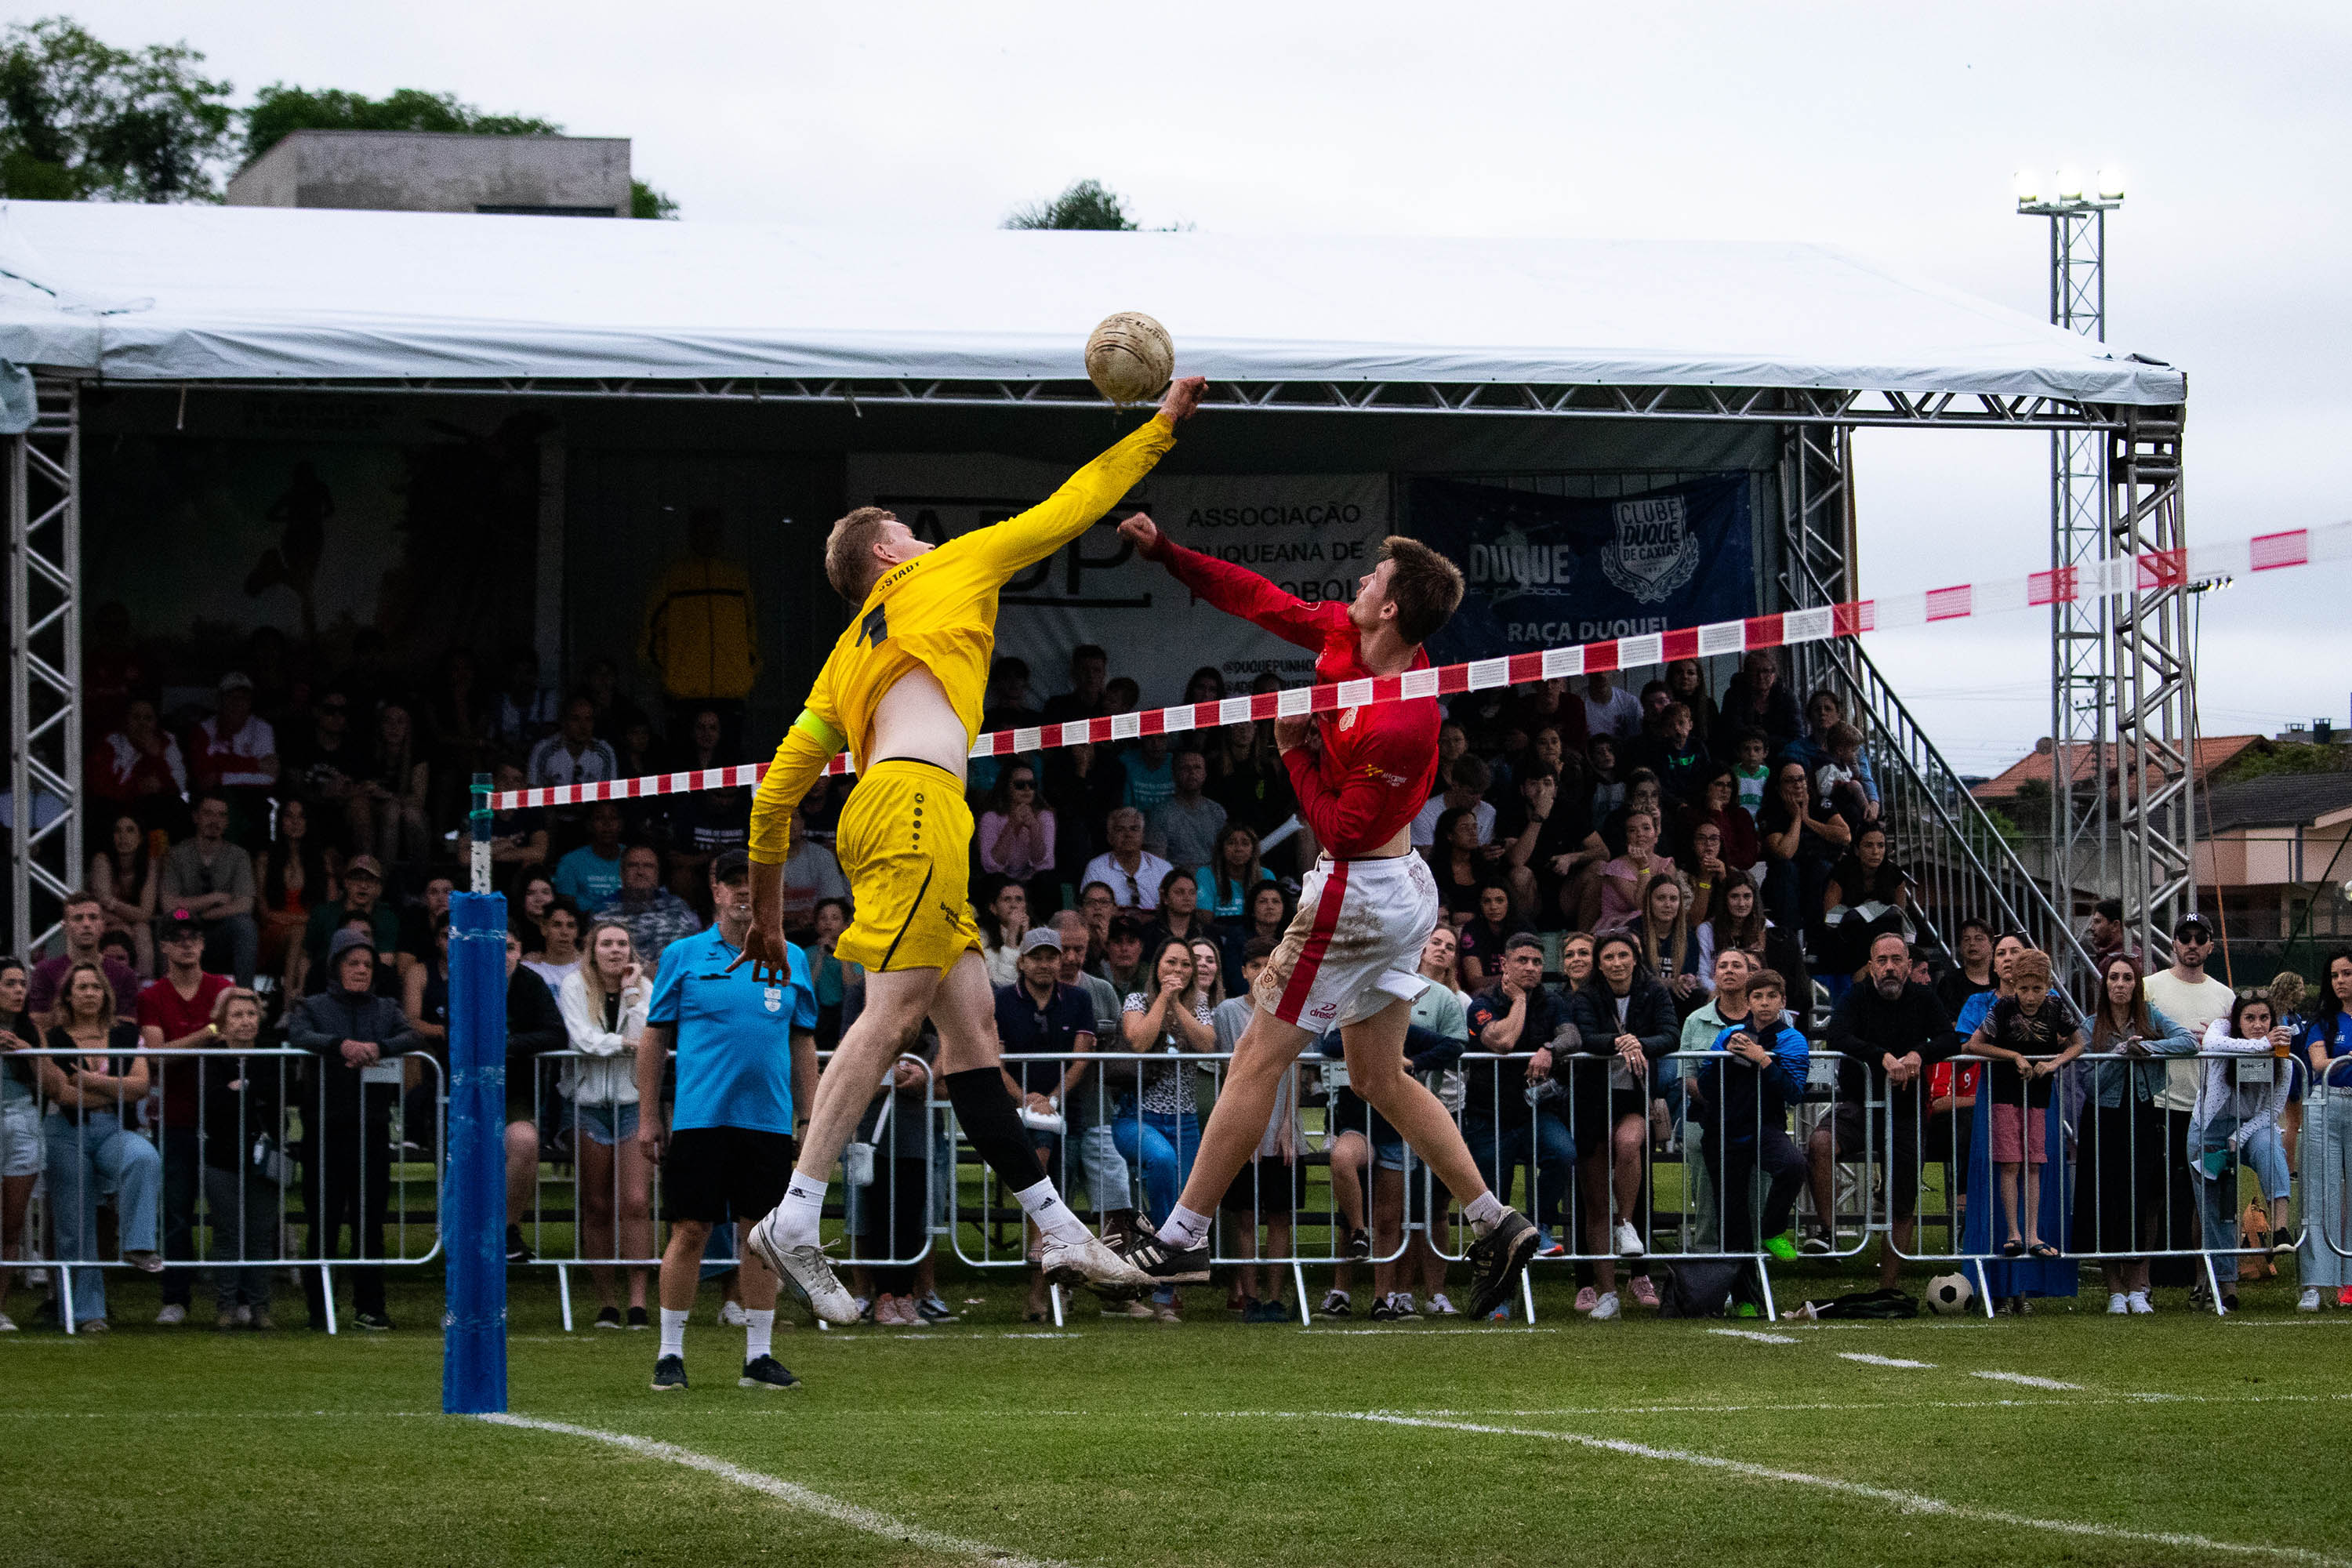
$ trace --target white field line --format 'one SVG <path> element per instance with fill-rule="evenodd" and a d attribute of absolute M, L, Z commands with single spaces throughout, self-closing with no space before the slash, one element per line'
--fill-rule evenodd
<path fill-rule="evenodd" d="M 931 1531 L 691 1449 L 622 1433 L 503 1414 L 480 1415 L 488 1423 L 597 1441 L 649 1458 L 684 1466 L 759 1492 L 791 1507 L 866 1534 L 913 1545 L 943 1555 L 968 1558 L 1006 1568 L 1066 1568 L 1051 1560 L 1031 1558 L 973 1541 Z"/>
<path fill-rule="evenodd" d="M 2012 1372 L 1991 1370 L 1979 1370 L 1971 1373 L 1972 1376 L 1981 1379 L 2054 1391 L 2080 1391 L 2083 1385 L 2063 1381 Z"/>
<path fill-rule="evenodd" d="M 1800 1342 L 1793 1335 L 1729 1328 L 1715 1328 L 1706 1331 L 1711 1334 L 1769 1344 L 1791 1344 Z"/>
<path fill-rule="evenodd" d="M 1884 1356 L 1867 1352 L 1835 1352 L 1839 1358 L 1864 1364 L 1891 1368 L 1933 1370 L 1936 1364 L 1906 1358 Z"/>
<path fill-rule="evenodd" d="M 1761 1481 L 1803 1486 L 1889 1505 L 1903 1512 L 1935 1515 L 1977 1522 L 2210 1553 L 2230 1553 L 2346 1568 L 2348 1561 L 2304 1548 L 2222 1541 L 2192 1533 L 2136 1530 L 2088 1521 L 2042 1518 L 1937 1499 L 1927 1495 L 1799 1471 L 1780 1469 L 1708 1454 L 1574 1433 L 1442 1420 L 1389 1413 L 1352 1413 L 1342 1417 L 1369 1423 L 1553 1441 L 1637 1458 L 1697 1467 Z"/>

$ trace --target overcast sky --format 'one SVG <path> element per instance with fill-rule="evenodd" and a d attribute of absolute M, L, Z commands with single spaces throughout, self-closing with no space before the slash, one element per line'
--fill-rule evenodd
<path fill-rule="evenodd" d="M 381 93 L 409 85 L 634 142 L 635 172 L 678 200 L 686 222 L 780 218 L 831 226 L 980 227 L 1087 174 L 1119 190 L 1146 226 L 1186 220 L 1212 232 L 1799 239 L 1849 245 L 2037 315 L 2046 311 L 2046 221 L 2014 215 L 2011 177 L 2018 166 L 2121 166 L 2129 196 L 2110 225 L 2110 341 L 2179 364 L 2189 374 L 2189 518 L 2192 538 L 2221 539 L 2345 519 L 2352 464 L 2345 308 L 2352 10 L 2315 5 L 807 5 L 413 0 L 397 8 L 279 0 L 185 5 L 107 0 L 71 13 L 117 45 L 185 37 L 245 94 L 270 80 Z M 2047 563 L 2047 438 L 2024 434 L 1864 435 L 1857 458 L 1864 591 L 1887 593 L 2016 574 Z M 2352 651 L 2343 567 L 2290 572 L 2206 597 L 2201 642 L 2201 726 L 2215 735 L 2323 716 L 2346 724 Z M 1874 636 L 1868 646 L 1958 765 L 1991 772 L 2049 731 L 2046 621 L 2013 616 L 1976 626 Z"/>

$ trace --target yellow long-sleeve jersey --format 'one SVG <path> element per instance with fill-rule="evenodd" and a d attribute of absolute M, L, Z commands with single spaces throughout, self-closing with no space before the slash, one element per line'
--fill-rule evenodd
<path fill-rule="evenodd" d="M 1101 518 L 1175 443 L 1171 426 L 1157 416 L 1079 470 L 1045 502 L 1002 522 L 968 532 L 891 570 L 877 582 L 832 650 L 811 689 L 805 710 L 784 736 L 757 791 L 751 814 L 749 856 L 756 863 L 779 864 L 788 857 L 790 816 L 833 756 L 846 744 L 855 758 L 869 761 L 872 723 L 879 700 L 905 673 L 922 666 L 939 680 L 971 739 L 977 736 L 993 647 L 999 591 L 1007 580 L 1070 542 Z"/>

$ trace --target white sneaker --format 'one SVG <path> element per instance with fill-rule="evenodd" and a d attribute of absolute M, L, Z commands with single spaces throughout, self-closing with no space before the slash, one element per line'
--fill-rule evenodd
<path fill-rule="evenodd" d="M 1592 1321 L 1602 1321 L 1617 1319 L 1621 1316 L 1621 1307 L 1619 1294 L 1613 1290 L 1601 1294 L 1589 1317 Z"/>
<path fill-rule="evenodd" d="M 1079 1285 L 1147 1288 L 1160 1283 L 1126 1260 L 1090 1233 L 1077 1242 L 1046 1238 L 1040 1253 L 1040 1266 L 1047 1279 L 1066 1287 Z"/>
<path fill-rule="evenodd" d="M 840 1282 L 820 1247 L 811 1245 L 785 1246 L 781 1243 L 780 1208 L 764 1216 L 748 1234 L 747 1246 L 803 1297 L 817 1320 L 848 1326 L 860 1321 L 854 1297 Z"/>
<path fill-rule="evenodd" d="M 179 1325 L 186 1321 L 186 1309 L 180 1304 L 166 1304 L 158 1312 L 155 1321 L 160 1325 Z"/>
<path fill-rule="evenodd" d="M 2301 1291 L 2296 1310 L 2303 1312 L 2318 1312 L 2321 1309 L 2321 1292 L 2316 1287 L 2307 1287 Z"/>
<path fill-rule="evenodd" d="M 1622 1221 L 1616 1226 L 1615 1237 L 1618 1255 L 1624 1258 L 1638 1258 L 1644 1255 L 1645 1247 L 1640 1234 L 1630 1222 Z"/>
<path fill-rule="evenodd" d="M 1438 1316 L 1459 1316 L 1458 1310 L 1444 1292 L 1432 1295 L 1427 1310 L 1430 1315 Z"/>
<path fill-rule="evenodd" d="M 2129 1312 L 2135 1315 L 2145 1315 L 2153 1314 L 2155 1310 L 2146 1290 L 2129 1292 L 2126 1298 L 2126 1305 Z"/>
<path fill-rule="evenodd" d="M 749 1326 L 750 1320 L 747 1310 L 734 1300 L 722 1300 L 716 1319 L 720 1327 L 744 1328 Z"/>
<path fill-rule="evenodd" d="M 235 1321 L 239 1327 L 249 1327 L 253 1320 L 253 1309 L 249 1303 L 237 1305 L 235 1314 Z"/>
<path fill-rule="evenodd" d="M 0 1312 L 0 1333 L 18 1331 L 18 1326 L 4 1312 Z"/>
<path fill-rule="evenodd" d="M 2106 1310 L 2109 1315 L 2126 1315 L 2129 1310 L 2126 1294 L 2122 1292 L 2114 1292 L 2110 1294 Z"/>

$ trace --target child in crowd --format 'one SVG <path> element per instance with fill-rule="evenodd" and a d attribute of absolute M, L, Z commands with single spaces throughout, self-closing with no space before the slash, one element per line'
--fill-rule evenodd
<path fill-rule="evenodd" d="M 1646 765 L 1658 775 L 1665 798 L 1679 803 L 1691 799 L 1709 759 L 1706 747 L 1693 737 L 1696 721 L 1687 704 L 1670 700 L 1655 720 L 1656 728 L 1648 749 Z"/>
<path fill-rule="evenodd" d="M 1994 1005 L 1972 1035 L 1964 1053 L 1990 1058 L 1991 1138 L 2000 1198 L 2010 1232 L 2002 1254 L 2056 1259 L 2059 1250 L 2038 1236 L 2042 1166 L 2047 1162 L 2046 1126 L 2059 1069 L 2085 1048 L 2081 1022 L 2071 1003 L 2052 990 L 2052 964 L 2047 953 L 2030 949 L 2015 955 L 2008 973 L 2011 992 Z"/>
<path fill-rule="evenodd" d="M 1831 759 L 1818 767 L 1815 773 L 1816 793 L 1826 807 L 1844 818 L 1857 831 L 1875 815 L 1861 779 L 1858 767 L 1863 737 L 1857 728 L 1842 721 L 1830 726 L 1823 742 Z"/>
<path fill-rule="evenodd" d="M 1736 742 L 1733 768 L 1738 805 L 1754 819 L 1759 816 L 1769 784 L 1769 772 L 1766 764 L 1768 741 L 1762 732 L 1750 729 L 1740 731 Z"/>

